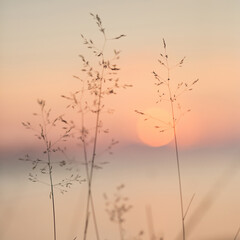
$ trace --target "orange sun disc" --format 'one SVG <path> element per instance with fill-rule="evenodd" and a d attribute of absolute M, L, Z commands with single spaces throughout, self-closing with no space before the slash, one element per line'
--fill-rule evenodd
<path fill-rule="evenodd" d="M 157 147 L 165 145 L 169 143 L 173 138 L 172 128 L 171 121 L 171 116 L 164 110 L 159 108 L 153 107 L 155 108 L 150 108 L 143 112 L 145 114 L 140 114 L 140 116 L 137 123 L 137 131 L 139 139 L 145 144 L 146 144 L 153 147 Z"/>

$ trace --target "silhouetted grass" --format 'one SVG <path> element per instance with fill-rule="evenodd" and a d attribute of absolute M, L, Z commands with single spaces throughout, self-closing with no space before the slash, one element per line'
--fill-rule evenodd
<path fill-rule="evenodd" d="M 155 86 L 156 84 L 158 96 L 157 104 L 163 101 L 169 102 L 171 117 L 172 118 L 170 122 L 165 122 L 160 119 L 157 119 L 160 125 L 154 126 L 160 133 L 167 131 L 172 128 L 173 133 L 176 159 L 179 190 L 180 207 L 181 211 L 182 232 L 182 236 L 183 240 L 187 239 L 186 238 L 185 229 L 185 220 L 189 209 L 195 195 L 194 193 L 186 209 L 184 209 L 183 197 L 182 182 L 180 162 L 178 140 L 176 126 L 181 117 L 185 114 L 182 110 L 182 108 L 179 102 L 179 97 L 184 93 L 192 90 L 194 85 L 199 81 L 197 79 L 189 83 L 182 81 L 176 83 L 173 78 L 172 80 L 171 73 L 175 67 L 182 67 L 185 57 L 181 59 L 178 63 L 172 66 L 169 63 L 169 59 L 167 51 L 167 44 L 163 38 L 163 48 L 164 52 L 160 54 L 158 61 L 160 65 L 160 70 L 165 71 L 167 76 L 163 78 L 162 74 L 158 74 L 156 70 L 152 72 L 156 81 Z M 145 113 L 141 111 L 136 110 L 135 112 L 139 114 L 144 116 L 146 121 L 149 119 L 156 119 L 156 117 Z M 177 111 L 180 112 L 177 117 Z M 189 112 L 190 110 L 185 111 Z M 161 137 L 161 135 L 158 136 Z"/>
<path fill-rule="evenodd" d="M 101 47 L 97 47 L 94 41 L 82 35 L 83 43 L 93 56 L 98 64 L 91 63 L 86 56 L 79 55 L 82 64 L 80 76 L 74 75 L 73 77 L 79 81 L 79 89 L 69 95 L 63 95 L 61 96 L 70 102 L 67 108 L 71 108 L 78 113 L 80 117 L 75 121 L 67 121 L 63 114 L 51 119 L 51 109 L 46 109 L 46 104 L 44 100 L 38 100 L 38 104 L 41 112 L 33 114 L 40 119 L 36 126 L 27 121 L 22 123 L 26 129 L 31 130 L 35 133 L 35 137 L 41 141 L 43 145 L 44 158 L 32 158 L 27 154 L 20 160 L 32 163 L 32 170 L 29 174 L 29 180 L 33 182 L 38 182 L 47 185 L 50 190 L 50 195 L 53 220 L 53 239 L 57 240 L 56 198 L 55 194 L 55 190 L 65 193 L 75 181 L 81 183 L 83 180 L 80 175 L 71 172 L 69 177 L 67 177 L 56 183 L 54 180 L 54 166 L 63 167 L 70 171 L 65 150 L 59 144 L 65 141 L 70 137 L 76 137 L 81 143 L 88 188 L 86 195 L 86 205 L 82 239 L 87 240 L 89 228 L 90 216 L 92 216 L 96 236 L 96 240 L 100 240 L 99 226 L 96 214 L 93 195 L 93 181 L 95 169 L 100 168 L 101 163 L 97 162 L 100 134 L 108 134 L 109 130 L 103 127 L 102 116 L 103 112 L 111 112 L 106 105 L 105 99 L 110 96 L 116 94 L 118 89 L 131 87 L 131 85 L 125 84 L 120 84 L 118 77 L 119 66 L 116 63 L 120 55 L 120 51 L 113 49 L 111 58 L 106 52 L 106 47 L 109 41 L 117 40 L 124 37 L 124 34 L 111 38 L 109 38 L 100 18 L 97 14 L 91 14 L 102 37 Z M 168 54 L 167 45 L 163 38 L 163 53 L 160 54 L 158 61 L 160 65 L 160 75 L 157 71 L 153 71 L 153 75 L 156 81 L 155 85 L 157 89 L 158 99 L 157 103 L 168 102 L 171 114 L 171 118 L 169 122 L 165 122 L 159 119 L 159 126 L 154 126 L 159 133 L 171 130 L 173 134 L 174 147 L 176 160 L 179 195 L 181 218 L 181 239 L 186 240 L 186 225 L 185 221 L 194 198 L 195 192 L 192 196 L 188 204 L 184 204 L 184 197 L 181 170 L 181 164 L 179 150 L 177 125 L 181 117 L 190 110 L 183 111 L 178 98 L 183 94 L 191 91 L 199 79 L 194 80 L 189 83 L 184 81 L 179 82 L 172 78 L 172 72 L 175 68 L 182 67 L 185 61 L 185 57 L 180 60 L 177 64 L 171 65 Z M 122 190 L 126 187 L 122 184 L 116 188 L 116 192 L 111 199 L 105 194 L 106 211 L 111 221 L 118 226 L 120 240 L 126 240 L 126 230 L 124 224 L 126 220 L 126 215 L 132 207 L 128 202 L 128 198 L 122 195 Z M 223 186 L 223 180 L 214 189 L 210 191 L 197 210 L 195 215 L 190 219 L 193 225 L 199 220 L 212 203 L 213 199 L 217 197 L 219 188 Z M 164 239 L 157 236 L 154 229 L 151 209 L 147 207 L 147 220 L 150 240 Z M 111 153 L 113 148 L 118 142 L 113 138 L 106 149 Z M 64 160 L 58 161 L 53 161 L 53 154 L 60 153 L 64 156 Z M 137 113 L 145 117 L 146 121 L 155 117 L 140 111 L 136 110 Z M 52 129 L 61 129 L 60 134 L 57 138 L 51 135 Z M 132 239 L 141 240 L 144 238 L 144 233 L 142 230 Z M 41 181 L 40 175 L 48 175 L 48 182 Z M 233 240 L 237 240 L 240 232 L 239 227 Z M 88 123 L 88 118 L 93 119 L 93 125 Z M 163 71 L 166 73 L 166 77 L 161 76 Z"/>
<path fill-rule="evenodd" d="M 79 80 L 81 85 L 80 89 L 69 96 L 62 95 L 62 97 L 70 101 L 69 107 L 77 110 L 80 114 L 80 127 L 79 131 L 80 135 L 79 138 L 82 144 L 83 150 L 84 160 L 88 185 L 87 201 L 85 223 L 83 239 L 86 240 L 87 237 L 90 213 L 90 204 L 92 212 L 96 235 L 96 239 L 100 239 L 97 221 L 95 211 L 92 193 L 92 182 L 94 174 L 94 169 L 99 167 L 96 163 L 99 137 L 99 133 L 108 133 L 109 129 L 103 129 L 103 124 L 101 118 L 101 116 L 104 111 L 108 112 L 112 112 L 112 110 L 108 110 L 103 100 L 108 96 L 116 94 L 118 89 L 132 87 L 128 84 L 121 84 L 117 74 L 120 69 L 116 62 L 119 59 L 120 51 L 113 49 L 111 57 L 108 57 L 105 51 L 106 46 L 109 41 L 117 40 L 125 36 L 124 34 L 111 38 L 107 36 L 106 31 L 99 16 L 91 13 L 90 14 L 93 18 L 103 39 L 101 47 L 98 47 L 92 39 L 89 39 L 82 35 L 84 45 L 88 48 L 95 58 L 97 64 L 92 63 L 84 56 L 80 54 L 79 56 L 82 62 L 81 75 L 79 76 L 74 75 L 74 78 Z M 95 119 L 94 127 L 89 125 L 85 119 L 87 115 L 91 115 L 91 119 Z M 113 139 L 112 139 L 109 146 L 106 149 L 111 152 L 112 147 L 119 142 Z"/>
<path fill-rule="evenodd" d="M 43 100 L 38 100 L 38 104 L 40 108 L 40 113 L 33 113 L 33 115 L 39 119 L 38 124 L 33 124 L 29 122 L 22 122 L 22 125 L 28 130 L 32 130 L 36 138 L 42 142 L 44 150 L 43 151 L 43 158 L 31 158 L 28 153 L 22 158 L 18 160 L 29 162 L 32 164 L 32 172 L 29 173 L 28 179 L 33 182 L 38 182 L 50 187 L 50 193 L 49 197 L 51 200 L 53 220 L 53 239 L 56 240 L 57 238 L 57 227 L 55 199 L 55 189 L 59 190 L 63 194 L 69 190 L 74 182 L 79 182 L 80 184 L 83 180 L 79 174 L 74 173 L 70 167 L 71 162 L 68 161 L 64 148 L 60 147 L 59 144 L 67 140 L 71 135 L 72 130 L 74 129 L 74 125 L 72 123 L 68 123 L 63 117 L 63 115 L 58 116 L 52 119 L 51 116 L 51 109 L 46 109 L 46 102 Z M 62 168 L 66 168 L 66 170 L 70 172 L 69 176 L 63 179 L 59 182 L 55 183 L 53 177 L 54 173 L 54 169 L 56 165 Z M 54 161 L 52 156 L 57 153 L 61 153 L 64 159 L 59 161 Z M 49 175 L 49 182 L 42 181 L 39 175 Z M 59 136 L 54 138 L 51 134 L 54 128 L 57 129 Z"/>

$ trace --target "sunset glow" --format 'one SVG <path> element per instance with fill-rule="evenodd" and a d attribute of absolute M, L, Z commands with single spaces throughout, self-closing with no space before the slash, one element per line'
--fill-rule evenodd
<path fill-rule="evenodd" d="M 166 240 L 238 240 L 240 236 L 240 196 L 239 192 L 240 172 L 239 158 L 240 154 L 240 30 L 240 1 L 232 0 L 171 0 L 92 1 L 72 0 L 64 1 L 0 0 L 0 7 L 0 172 L 0 240 L 135 240 L 161 239 Z"/>
<path fill-rule="evenodd" d="M 154 107 L 156 108 L 150 108 L 145 111 L 143 116 L 142 114 L 139 118 L 137 125 L 137 129 L 138 135 L 140 139 L 143 143 L 153 147 L 157 147 L 165 145 L 169 143 L 173 138 L 172 126 L 171 121 L 171 117 L 165 110 L 158 108 Z"/>

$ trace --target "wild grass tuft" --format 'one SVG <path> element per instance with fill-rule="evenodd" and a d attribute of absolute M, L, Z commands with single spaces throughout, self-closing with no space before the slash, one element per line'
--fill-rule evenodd
<path fill-rule="evenodd" d="M 66 148 L 62 147 L 61 143 L 66 141 L 70 137 L 73 130 L 75 126 L 64 119 L 64 116 L 62 115 L 52 118 L 51 108 L 47 108 L 45 100 L 41 100 L 43 99 L 37 101 L 40 108 L 40 112 L 32 114 L 38 119 L 37 124 L 33 124 L 30 122 L 22 122 L 22 125 L 28 130 L 33 131 L 35 137 L 42 143 L 43 147 L 43 156 L 41 157 L 34 158 L 27 154 L 22 158 L 18 159 L 32 164 L 32 170 L 29 174 L 28 179 L 32 182 L 36 183 L 37 182 L 49 186 L 50 190 L 49 198 L 51 199 L 52 210 L 53 220 L 53 239 L 57 240 L 57 226 L 55 196 L 55 190 L 59 191 L 63 194 L 67 192 L 75 182 L 81 183 L 85 180 L 75 171 L 73 171 L 72 164 L 66 153 Z M 68 173 L 66 177 L 58 182 L 54 182 L 54 176 L 55 170 L 60 167 L 65 169 Z M 49 175 L 49 181 L 42 180 L 41 175 Z M 53 159 L 55 154 L 59 159 L 57 162 Z M 59 157 L 60 152 L 60 159 Z"/>
<path fill-rule="evenodd" d="M 98 14 L 90 14 L 95 22 L 102 37 L 102 43 L 100 44 L 82 35 L 83 43 L 90 52 L 90 60 L 93 55 L 94 59 L 91 61 L 81 54 L 78 55 L 82 63 L 81 74 L 72 76 L 80 82 L 80 90 L 70 94 L 70 96 L 63 95 L 61 96 L 70 102 L 67 107 L 76 110 L 80 115 L 80 126 L 78 129 L 78 139 L 80 140 L 83 151 L 84 162 L 86 171 L 86 175 L 88 186 L 87 200 L 85 222 L 84 227 L 83 240 L 87 239 L 89 221 L 90 217 L 90 207 L 92 214 L 95 230 L 97 240 L 99 240 L 100 236 L 96 217 L 92 192 L 92 184 L 94 173 L 94 169 L 101 168 L 100 164 L 105 164 L 104 162 L 100 163 L 96 163 L 96 159 L 99 154 L 98 150 L 99 136 L 101 134 L 109 134 L 109 129 L 104 127 L 101 117 L 104 112 L 112 113 L 112 110 L 107 108 L 105 104 L 105 99 L 116 94 L 120 88 L 126 89 L 132 85 L 121 83 L 118 77 L 118 73 L 120 69 L 117 62 L 120 57 L 120 51 L 115 49 L 112 50 L 111 57 L 106 52 L 106 47 L 109 41 L 116 41 L 126 36 L 123 33 L 115 37 L 109 37 Z M 119 142 L 114 139 L 112 139 L 109 145 L 106 149 L 111 155 L 112 152 L 112 148 Z"/>
<path fill-rule="evenodd" d="M 198 79 L 194 80 L 190 82 L 181 81 L 177 82 L 173 79 L 171 74 L 174 69 L 183 66 L 185 59 L 185 57 L 175 64 L 170 66 L 169 59 L 167 49 L 167 45 L 165 39 L 163 39 L 163 51 L 160 55 L 158 61 L 160 68 L 161 74 L 158 74 L 157 71 L 153 71 L 152 73 L 155 79 L 155 85 L 157 88 L 158 99 L 156 103 L 158 104 L 164 101 L 169 103 L 170 110 L 171 114 L 171 121 L 167 122 L 162 121 L 161 119 L 156 119 L 159 121 L 159 125 L 154 127 L 161 133 L 170 129 L 173 131 L 174 144 L 177 167 L 179 194 L 181 214 L 182 232 L 182 239 L 185 240 L 186 239 L 185 226 L 185 220 L 192 202 L 195 195 L 194 193 L 186 209 L 184 208 L 183 197 L 183 192 L 180 161 L 179 152 L 178 140 L 176 126 L 181 118 L 185 113 L 190 111 L 190 109 L 183 111 L 181 105 L 179 101 L 179 97 L 183 94 L 187 92 L 192 91 L 194 86 L 200 80 Z M 147 114 L 141 111 L 135 110 L 135 112 L 145 117 L 146 121 L 155 117 Z M 163 70 L 166 74 L 166 77 L 162 75 Z M 158 136 L 161 137 L 161 135 Z"/>
<path fill-rule="evenodd" d="M 111 199 L 106 195 L 108 194 L 104 194 L 105 204 L 105 208 L 111 222 L 116 223 L 118 226 L 120 238 L 120 240 L 122 240 L 126 239 L 125 236 L 124 221 L 125 223 L 125 215 L 131 210 L 132 206 L 132 205 L 128 203 L 128 198 L 123 196 L 122 193 L 122 192 L 126 185 L 122 184 L 116 187 L 116 191 L 113 196 L 113 199 Z M 140 231 L 138 235 L 138 237 L 142 236 L 144 232 Z"/>

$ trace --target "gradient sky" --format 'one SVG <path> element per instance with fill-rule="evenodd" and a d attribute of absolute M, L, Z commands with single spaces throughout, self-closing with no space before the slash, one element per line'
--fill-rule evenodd
<path fill-rule="evenodd" d="M 149 204 L 155 209 L 156 231 L 169 239 L 173 239 L 180 228 L 175 212 L 179 207 L 175 201 L 177 191 L 174 156 L 171 145 L 161 148 L 150 148 L 141 143 L 137 134 L 138 115 L 133 110 L 143 111 L 156 106 L 156 92 L 152 70 L 160 72 L 157 60 L 162 49 L 162 38 L 166 39 L 170 61 L 174 64 L 186 56 L 184 67 L 175 72 L 174 77 L 178 80 L 192 81 L 198 78 L 201 79 L 193 91 L 185 95 L 181 100 L 183 107 L 192 109 L 178 125 L 179 141 L 183 158 L 185 201 L 189 199 L 193 191 L 197 191 L 199 197 L 193 207 L 193 212 L 198 208 L 221 178 L 226 182 L 221 190 L 215 192 L 217 197 L 212 210 L 206 213 L 207 217 L 192 233 L 192 239 L 205 240 L 234 235 L 240 222 L 239 195 L 239 173 L 232 176 L 231 182 L 227 169 L 232 170 L 239 159 L 240 123 L 240 50 L 239 46 L 240 38 L 240 0 L 174 0 L 170 1 L 156 0 L 123 0 L 119 1 L 101 0 L 84 1 L 80 0 L 0 0 L 0 133 L 0 189 L 1 203 L 0 234 L 4 240 L 14 239 L 19 236 L 19 240 L 32 238 L 34 232 L 34 240 L 47 239 L 49 233 L 46 229 L 50 216 L 38 213 L 48 206 L 44 195 L 47 191 L 43 187 L 35 188 L 26 181 L 28 169 L 14 162 L 25 150 L 35 147 L 32 135 L 22 127 L 21 122 L 30 120 L 37 107 L 36 100 L 41 97 L 60 114 L 67 103 L 59 97 L 76 89 L 79 83 L 71 76 L 80 74 L 81 62 L 77 55 L 91 56 L 82 43 L 81 33 L 101 44 L 102 38 L 89 12 L 99 14 L 110 38 L 125 33 L 127 37 L 109 43 L 108 49 L 116 48 L 122 50 L 119 65 L 122 70 L 119 74 L 121 81 L 134 85 L 131 89 L 121 91 L 105 103 L 111 108 L 117 109 L 114 114 L 103 118 L 104 122 L 111 130 L 111 136 L 119 140 L 121 145 L 117 148 L 113 163 L 102 173 L 98 173 L 99 181 L 96 181 L 96 195 L 101 200 L 103 191 L 113 192 L 115 186 L 122 182 L 127 183 L 127 194 L 132 200 L 136 210 L 129 218 L 129 228 L 134 235 L 140 226 L 145 227 L 144 207 Z M 73 199 L 76 203 L 71 204 L 70 210 L 84 210 L 84 205 L 78 206 L 78 199 L 85 189 L 74 190 L 66 201 Z M 67 232 L 62 227 L 61 234 L 67 239 L 69 233 L 79 230 L 71 211 L 67 216 L 66 209 L 61 213 L 74 224 Z M 22 216 L 26 213 L 24 224 L 33 226 L 33 232 L 22 232 Z M 115 233 L 113 228 L 108 232 L 109 226 L 106 219 L 103 226 L 110 239 Z M 44 202 L 39 209 L 35 209 L 35 203 Z M 135 227 L 135 219 L 141 219 L 140 225 Z M 64 200 L 60 198 L 59 208 L 64 206 Z M 5 159 L 14 163 L 7 166 Z M 167 111 L 167 105 L 159 105 Z M 45 222 L 40 228 L 38 222 Z M 98 202 L 100 210 L 103 202 Z M 32 210 L 36 215 L 32 220 Z M 61 218 L 63 227 L 65 218 Z M 45 232 L 46 236 L 37 233 Z M 220 210 L 224 208 L 227 214 Z"/>

